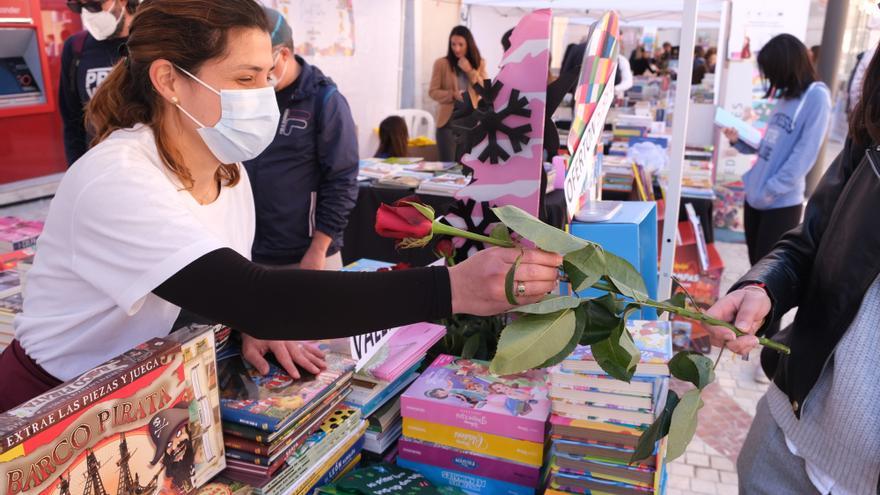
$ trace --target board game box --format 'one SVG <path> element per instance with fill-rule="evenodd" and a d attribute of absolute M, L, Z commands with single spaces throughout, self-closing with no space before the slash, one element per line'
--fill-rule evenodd
<path fill-rule="evenodd" d="M 401 399 L 402 416 L 411 418 L 532 442 L 544 442 L 546 424 L 550 411 L 546 374 L 544 370 L 531 370 L 520 374 L 504 376 L 494 376 L 488 372 L 488 362 L 440 355 L 435 360 L 403 395 Z"/>
<path fill-rule="evenodd" d="M 2 481 L 1 495 L 57 494 L 64 495 L 134 495 L 158 493 L 191 494 L 226 467 L 221 428 L 213 326 L 192 326 L 163 338 L 152 339 L 58 387 L 0 415 L 0 474 Z"/>

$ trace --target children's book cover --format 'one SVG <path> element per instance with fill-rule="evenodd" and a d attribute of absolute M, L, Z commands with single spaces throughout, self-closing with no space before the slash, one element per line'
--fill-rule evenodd
<path fill-rule="evenodd" d="M 488 372 L 488 362 L 440 355 L 401 397 L 402 416 L 528 441 L 543 442 L 546 422 L 550 412 L 546 376 L 546 372 L 542 370 L 531 370 L 520 374 L 504 376 L 495 376 Z"/>
<path fill-rule="evenodd" d="M 327 368 L 317 375 L 303 374 L 301 379 L 294 379 L 277 364 L 270 361 L 270 372 L 263 376 L 240 356 L 230 356 L 219 363 L 221 382 L 221 412 L 225 421 L 232 421 L 266 431 L 277 431 L 306 413 L 319 404 L 322 398 L 350 380 L 355 362 L 346 357 L 331 353 L 326 356 Z"/>

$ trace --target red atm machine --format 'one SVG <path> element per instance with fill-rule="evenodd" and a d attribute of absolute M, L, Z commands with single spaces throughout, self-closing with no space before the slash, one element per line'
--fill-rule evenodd
<path fill-rule="evenodd" d="M 66 170 L 61 123 L 57 99 L 61 51 L 64 39 L 80 29 L 80 18 L 67 9 L 64 0 L 0 0 L 0 185 L 55 174 Z"/>

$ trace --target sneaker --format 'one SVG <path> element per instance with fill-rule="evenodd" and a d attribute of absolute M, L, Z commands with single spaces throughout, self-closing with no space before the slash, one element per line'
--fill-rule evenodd
<path fill-rule="evenodd" d="M 753 378 L 756 383 L 765 384 L 770 384 L 770 379 L 766 375 L 759 361 L 758 361 L 755 366 L 753 370 Z"/>

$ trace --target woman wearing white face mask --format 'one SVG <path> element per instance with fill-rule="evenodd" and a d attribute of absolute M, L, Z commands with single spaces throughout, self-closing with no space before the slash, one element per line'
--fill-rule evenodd
<path fill-rule="evenodd" d="M 120 57 L 120 48 L 126 41 L 132 17 L 141 0 L 68 0 L 67 5 L 70 10 L 81 16 L 84 30 L 69 37 L 65 42 L 62 54 L 62 67 L 59 88 L 59 105 L 62 116 L 65 150 L 68 166 L 72 164 L 87 151 L 91 138 L 84 125 L 84 108 Z"/>
<path fill-rule="evenodd" d="M 254 232 L 253 200 L 245 171 L 236 161 L 255 157 L 272 139 L 278 118 L 273 91 L 266 78 L 273 64 L 268 25 L 262 9 L 252 0 L 152 0 L 144 4 L 132 24 L 127 57 L 115 67 L 89 106 L 89 123 L 96 129 L 98 143 L 66 174 L 53 201 L 24 294 L 24 311 L 15 322 L 16 340 L 0 357 L 0 411 L 5 410 L 150 338 L 169 333 L 181 307 L 262 339 L 286 340 L 339 337 L 462 313 L 494 314 L 511 308 L 504 295 L 504 277 L 520 251 L 490 249 L 453 268 L 431 268 L 379 273 L 347 273 L 263 268 L 248 261 Z M 524 287 L 519 303 L 533 303 L 555 287 L 560 256 L 527 249 L 516 275 Z M 291 359 L 307 370 L 322 358 L 317 351 L 306 348 L 277 357 L 281 364 L 295 373 Z M 255 350 L 243 354 L 252 362 L 261 358 Z"/>

